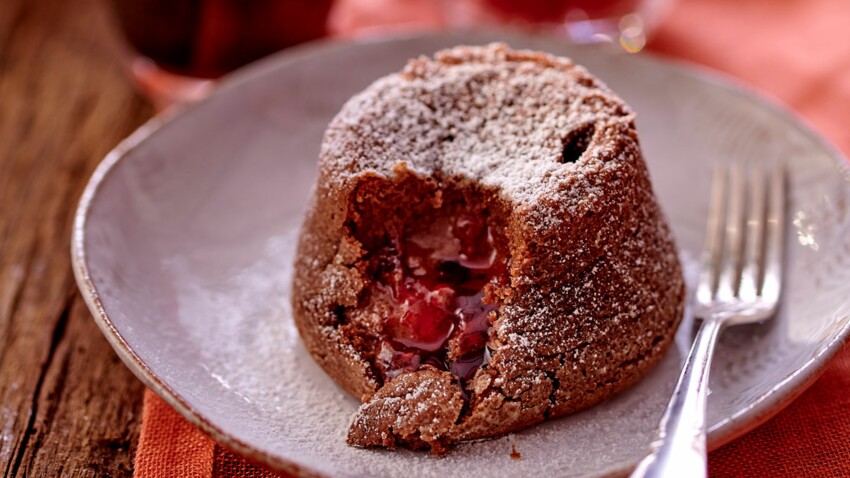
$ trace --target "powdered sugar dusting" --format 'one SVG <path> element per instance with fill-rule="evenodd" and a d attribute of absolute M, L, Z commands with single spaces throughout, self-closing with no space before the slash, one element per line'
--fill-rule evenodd
<path fill-rule="evenodd" d="M 411 169 L 427 177 L 438 171 L 447 176 L 460 176 L 500 190 L 507 197 L 520 204 L 532 204 L 544 197 L 572 195 L 569 199 L 591 201 L 599 192 L 589 181 L 587 190 L 573 187 L 570 194 L 561 187 L 566 181 L 577 182 L 608 162 L 599 160 L 610 146 L 605 130 L 617 125 L 631 125 L 635 117 L 630 110 L 603 85 L 569 60 L 539 53 L 512 51 L 504 45 L 495 44 L 485 48 L 457 48 L 438 53 L 435 62 L 424 57 L 411 61 L 402 72 L 385 77 L 351 99 L 329 127 L 321 155 L 327 167 L 341 173 L 336 179 L 346 181 L 345 171 L 355 175 L 369 170 L 391 177 L 395 165 L 403 162 Z M 563 162 L 561 155 L 570 132 L 587 125 L 594 125 L 594 136 L 583 156 L 581 169 L 573 161 Z M 557 221 L 558 217 L 548 216 L 541 221 Z"/>

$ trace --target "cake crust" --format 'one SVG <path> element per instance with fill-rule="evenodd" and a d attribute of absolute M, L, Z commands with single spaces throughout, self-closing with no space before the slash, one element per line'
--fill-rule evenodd
<path fill-rule="evenodd" d="M 654 195 L 638 141 L 633 112 L 604 85 L 568 59 L 494 44 L 484 47 L 459 47 L 411 61 L 401 72 L 382 78 L 349 101 L 328 127 L 321 150 L 318 181 L 300 235 L 293 286 L 293 316 L 306 346 L 317 362 L 342 388 L 364 402 L 349 429 L 349 443 L 359 446 L 428 448 L 439 454 L 457 441 L 491 437 L 584 409 L 629 387 L 658 362 L 671 343 L 683 311 L 684 283 L 673 240 Z M 487 287 L 487 300 L 499 306 L 491 316 L 487 345 L 490 360 L 463 384 L 449 372 L 426 366 L 385 381 L 375 367 L 370 338 L 381 334 L 381 307 L 363 307 L 375 278 L 368 273 L 368 261 L 382 240 L 407 233 L 411 224 L 426 223 L 443 212 L 461 206 L 487 216 L 506 261 L 505 277 Z"/>

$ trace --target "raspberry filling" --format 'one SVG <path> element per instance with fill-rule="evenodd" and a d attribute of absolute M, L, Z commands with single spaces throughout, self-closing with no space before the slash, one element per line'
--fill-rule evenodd
<path fill-rule="evenodd" d="M 463 380 L 471 379 L 478 368 L 487 363 L 489 356 L 487 344 L 491 313 L 497 308 L 485 299 L 485 286 L 503 273 L 505 265 L 494 246 L 493 235 L 483 216 L 459 215 L 454 217 L 440 218 L 428 229 L 401 240 L 397 239 L 373 256 L 372 265 L 374 282 L 372 298 L 390 306 L 383 323 L 383 333 L 376 347 L 374 364 L 386 381 L 404 372 L 416 370 L 427 364 L 452 373 Z"/>

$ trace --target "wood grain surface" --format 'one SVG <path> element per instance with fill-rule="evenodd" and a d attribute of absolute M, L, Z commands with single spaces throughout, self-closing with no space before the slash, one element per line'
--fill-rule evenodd
<path fill-rule="evenodd" d="M 69 246 L 73 212 L 85 184 L 98 162 L 112 147 L 154 113 L 150 105 L 135 93 L 122 67 L 120 40 L 104 0 L 1 0 L 0 5 L 0 470 L 6 476 L 132 476 L 133 456 L 141 419 L 142 384 L 124 367 L 97 328 L 75 286 L 70 265 Z"/>

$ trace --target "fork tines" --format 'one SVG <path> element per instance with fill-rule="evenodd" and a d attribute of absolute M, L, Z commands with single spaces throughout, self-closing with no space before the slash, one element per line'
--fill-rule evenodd
<path fill-rule="evenodd" d="M 782 271 L 786 180 L 784 166 L 753 163 L 746 167 L 741 164 L 735 163 L 716 167 L 713 180 L 702 265 L 697 292 L 697 303 L 702 309 L 717 304 L 729 304 L 739 302 L 770 304 L 774 309 L 780 293 Z"/>

